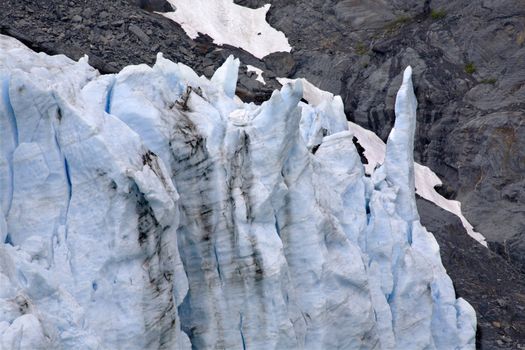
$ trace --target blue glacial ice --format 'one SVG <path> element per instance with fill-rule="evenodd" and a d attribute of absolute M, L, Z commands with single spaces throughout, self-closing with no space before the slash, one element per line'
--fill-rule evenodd
<path fill-rule="evenodd" d="M 315 106 L 302 103 L 302 82 L 287 84 L 262 105 L 244 104 L 234 95 L 239 61 L 230 57 L 209 81 L 186 67 L 158 56 L 154 66 L 128 66 L 116 75 L 101 75 L 83 59 L 76 62 L 62 56 L 38 55 L 11 38 L 0 35 L 0 349 L 413 349 L 474 349 L 476 321 L 474 309 L 465 300 L 456 298 L 451 281 L 442 265 L 436 240 L 420 223 L 414 199 L 413 140 L 417 102 L 412 89 L 411 70 L 407 68 L 396 100 L 396 124 L 389 138 L 385 163 L 370 176 L 366 176 L 348 128 L 340 97 L 331 97 Z"/>

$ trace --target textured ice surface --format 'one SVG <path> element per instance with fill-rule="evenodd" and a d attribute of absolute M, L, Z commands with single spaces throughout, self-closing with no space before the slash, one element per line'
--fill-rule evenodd
<path fill-rule="evenodd" d="M 468 234 L 482 245 L 487 246 L 486 239 L 481 233 L 474 231 L 473 227 L 465 217 L 461 211 L 461 202 L 447 199 L 437 192 L 435 188 L 442 185 L 442 183 L 438 176 L 429 168 L 415 162 L 414 167 L 415 183 L 416 193 L 423 198 L 432 202 L 438 206 L 456 215 L 461 221 Z M 348 122 L 348 128 L 354 135 L 360 144 L 364 149 L 364 155 L 367 160 L 367 164 L 364 164 L 366 174 L 372 174 L 375 168 L 384 162 L 386 149 L 385 143 L 374 133 L 352 122 Z M 303 85 L 305 100 L 310 104 L 315 106 L 319 105 L 325 101 L 329 101 L 333 99 L 334 95 L 328 92 L 321 90 L 302 77 L 301 81 Z M 283 84 L 293 82 L 297 79 L 277 78 Z"/>
<path fill-rule="evenodd" d="M 347 125 L 340 97 L 327 99 L 315 106 L 300 102 L 304 90 L 301 82 L 286 85 L 261 106 L 243 103 L 234 96 L 239 61 L 229 58 L 210 80 L 196 75 L 191 69 L 158 56 L 155 66 L 128 66 L 118 74 L 101 76 L 82 59 L 78 63 L 61 56 L 38 55 L 12 39 L 0 35 L 0 196 L 2 208 L 0 225 L 0 348 L 5 349 L 242 349 L 474 349 L 475 313 L 468 303 L 455 297 L 453 286 L 442 265 L 436 240 L 420 224 L 415 208 L 412 150 L 416 103 L 408 69 L 396 103 L 396 124 L 387 147 L 387 161 L 367 178 Z"/>
<path fill-rule="evenodd" d="M 270 8 L 270 3 L 258 9 L 252 9 L 236 4 L 231 0 L 168 0 L 173 6 L 176 11 L 161 14 L 180 24 L 190 38 L 195 38 L 201 33 L 209 35 L 217 45 L 226 44 L 242 48 L 256 57 L 261 58 L 271 53 L 281 51 L 290 52 L 291 48 L 284 34 L 270 26 L 266 20 L 266 15 Z"/>

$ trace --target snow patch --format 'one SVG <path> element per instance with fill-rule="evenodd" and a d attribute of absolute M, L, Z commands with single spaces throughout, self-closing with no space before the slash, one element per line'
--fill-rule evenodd
<path fill-rule="evenodd" d="M 314 84 L 310 83 L 307 79 L 301 78 L 297 79 L 281 78 L 277 78 L 278 82 L 284 85 L 288 83 L 292 83 L 299 80 L 303 83 L 303 98 L 310 104 L 314 106 L 320 105 L 324 101 L 331 101 L 335 96 L 331 93 L 317 88 Z"/>
<path fill-rule="evenodd" d="M 197 38 L 200 33 L 206 34 L 213 38 L 214 42 L 219 45 L 226 44 L 241 48 L 260 58 L 274 52 L 290 52 L 291 48 L 284 33 L 273 28 L 266 22 L 266 15 L 271 5 L 267 4 L 257 9 L 251 9 L 236 4 L 231 0 L 168 0 L 175 8 L 175 12 L 160 13 L 164 16 L 180 24 L 187 34 L 193 39 Z"/>
<path fill-rule="evenodd" d="M 266 84 L 264 78 L 262 77 L 262 73 L 263 73 L 262 69 L 260 69 L 251 65 L 247 65 L 247 71 L 250 72 L 255 72 L 257 76 L 256 79 L 258 81 L 262 83 L 262 84 Z"/>

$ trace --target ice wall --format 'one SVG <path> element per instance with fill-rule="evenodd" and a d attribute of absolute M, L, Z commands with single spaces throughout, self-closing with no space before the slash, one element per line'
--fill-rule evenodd
<path fill-rule="evenodd" d="M 82 59 L 76 63 L 62 56 L 36 54 L 12 39 L 0 35 L 0 76 L 1 80 L 0 125 L 0 204 L 0 348 L 150 349 L 225 348 L 266 349 L 474 349 L 475 312 L 464 300 L 455 298 L 453 286 L 440 261 L 439 249 L 432 235 L 422 227 L 414 210 L 412 143 L 416 106 L 408 68 L 396 104 L 396 122 L 385 165 L 367 178 L 347 127 L 341 100 L 336 97 L 314 107 L 301 102 L 302 83 L 288 84 L 260 106 L 242 103 L 234 95 L 239 62 L 230 57 L 210 80 L 196 75 L 191 69 L 158 56 L 155 66 L 128 66 L 116 75 L 100 75 Z"/>

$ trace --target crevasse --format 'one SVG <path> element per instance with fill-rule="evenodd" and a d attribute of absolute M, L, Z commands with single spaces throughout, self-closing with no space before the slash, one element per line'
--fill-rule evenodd
<path fill-rule="evenodd" d="M 234 96 L 239 61 L 229 57 L 211 80 L 196 75 L 189 67 L 158 57 L 154 66 L 128 66 L 116 75 L 100 75 L 85 61 L 34 53 L 15 40 L 0 35 L 0 74 L 4 82 L 0 113 L 0 192 L 2 207 L 0 223 L 0 349 L 190 349 L 233 348 L 264 349 L 473 349 L 476 323 L 474 310 L 463 299 L 456 299 L 452 283 L 442 265 L 436 240 L 421 225 L 415 208 L 412 147 L 417 105 L 411 83 L 411 69 L 407 68 L 396 102 L 396 124 L 388 140 L 386 162 L 370 176 L 366 176 L 348 129 L 340 97 L 330 97 L 315 106 L 302 103 L 302 83 L 287 84 L 262 105 L 246 104 Z M 13 142 L 11 113 L 16 122 L 18 141 Z M 8 233 L 10 244 L 3 244 Z"/>

